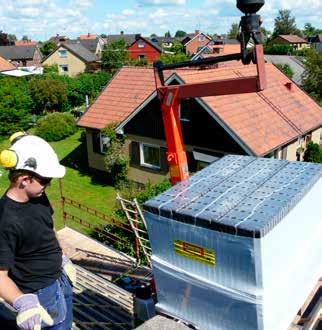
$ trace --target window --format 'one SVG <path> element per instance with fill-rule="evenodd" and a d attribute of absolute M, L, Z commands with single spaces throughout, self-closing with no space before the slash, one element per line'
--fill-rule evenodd
<path fill-rule="evenodd" d="M 140 146 L 140 165 L 154 169 L 160 169 L 160 147 L 141 143 Z"/>
<path fill-rule="evenodd" d="M 138 42 L 138 48 L 144 48 L 145 47 L 145 43 L 141 42 Z"/>
<path fill-rule="evenodd" d="M 59 57 L 64 58 L 68 57 L 67 56 L 67 50 L 61 49 L 63 50 L 60 50 L 58 51 L 59 55 Z"/>
<path fill-rule="evenodd" d="M 202 34 L 200 34 L 199 37 L 199 41 L 204 41 L 205 40 L 205 36 Z"/>
<path fill-rule="evenodd" d="M 145 59 L 145 55 L 139 55 L 138 57 L 140 61 Z"/>
<path fill-rule="evenodd" d="M 183 101 L 182 99 L 179 109 L 179 118 L 182 122 L 183 121 L 189 122 L 191 118 L 191 100 L 189 99 L 184 99 Z"/>
<path fill-rule="evenodd" d="M 101 153 L 102 153 L 106 154 L 109 146 L 110 146 L 110 138 L 108 136 L 100 134 L 100 149 Z"/>
<path fill-rule="evenodd" d="M 108 136 L 104 135 L 99 132 L 94 132 L 92 136 L 93 147 L 93 151 L 96 153 L 106 154 L 109 146 L 110 146 L 110 139 Z"/>
<path fill-rule="evenodd" d="M 67 74 L 68 72 L 68 65 L 61 65 L 59 66 L 60 68 L 60 72 L 64 74 Z"/>

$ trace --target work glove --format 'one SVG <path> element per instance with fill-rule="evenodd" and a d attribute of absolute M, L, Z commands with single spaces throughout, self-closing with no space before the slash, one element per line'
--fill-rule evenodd
<path fill-rule="evenodd" d="M 13 306 L 18 312 L 16 319 L 17 325 L 19 329 L 24 330 L 41 330 L 41 323 L 43 322 L 47 324 L 48 326 L 52 326 L 54 322 L 50 315 L 47 312 L 40 304 L 37 295 L 33 294 L 24 294 L 19 297 L 13 302 Z"/>
<path fill-rule="evenodd" d="M 68 278 L 72 284 L 74 286 L 76 283 L 76 269 L 70 259 L 65 255 L 63 255 L 62 258 L 62 266 L 63 270 L 66 274 Z"/>

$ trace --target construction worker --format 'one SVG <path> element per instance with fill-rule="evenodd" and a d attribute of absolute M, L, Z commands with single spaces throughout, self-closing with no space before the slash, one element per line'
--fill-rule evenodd
<path fill-rule="evenodd" d="M 0 164 L 9 171 L 10 186 L 0 200 L 0 296 L 16 310 L 16 325 L 18 329 L 31 330 L 49 329 L 54 330 L 70 330 L 72 326 L 72 284 L 76 279 L 76 272 L 67 256 L 63 255 L 54 230 L 52 217 L 53 211 L 45 193 L 45 188 L 49 185 L 52 178 L 62 178 L 65 174 L 65 167 L 60 165 L 56 154 L 50 145 L 44 140 L 39 137 L 20 133 L 10 137 L 11 147 L 0 154 Z"/>

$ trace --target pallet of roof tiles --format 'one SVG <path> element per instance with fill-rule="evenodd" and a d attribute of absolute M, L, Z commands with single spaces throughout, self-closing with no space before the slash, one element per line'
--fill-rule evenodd
<path fill-rule="evenodd" d="M 322 178 L 322 165 L 318 164 L 242 156 L 226 156 L 183 182 L 145 203 L 145 216 L 152 248 L 152 261 L 158 297 L 158 308 L 174 316 L 195 324 L 202 329 L 231 330 L 286 330 L 312 288 L 322 273 Z"/>
<path fill-rule="evenodd" d="M 110 282 L 80 267 L 77 267 L 77 283 L 74 287 L 74 294 L 73 298 L 74 310 L 74 322 L 73 329 L 95 329 L 99 330 L 108 329 L 134 329 L 134 296 L 130 293 Z"/>

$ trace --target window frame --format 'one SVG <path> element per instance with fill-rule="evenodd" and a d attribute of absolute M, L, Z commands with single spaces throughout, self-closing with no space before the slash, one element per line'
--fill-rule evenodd
<path fill-rule="evenodd" d="M 138 44 L 138 48 L 143 49 L 141 48 L 145 48 L 145 43 L 143 41 L 139 41 Z"/>
<path fill-rule="evenodd" d="M 161 170 L 161 155 L 160 146 L 147 143 L 140 143 L 140 166 L 145 167 L 156 170 Z M 144 156 L 144 147 L 148 147 L 156 149 L 158 149 L 159 157 L 159 165 L 156 165 L 146 162 Z"/>
<path fill-rule="evenodd" d="M 59 65 L 60 71 L 60 72 L 64 74 L 68 74 L 69 70 L 68 64 L 61 64 Z M 64 68 L 68 69 L 66 70 L 62 69 Z"/>
<path fill-rule="evenodd" d="M 101 154 L 107 154 L 108 149 L 110 145 L 110 138 L 106 135 L 105 135 L 100 132 L 99 138 L 100 146 L 100 150 Z M 105 138 L 107 139 L 106 144 L 106 151 L 104 151 L 104 147 L 105 143 L 103 143 L 104 138 Z"/>

